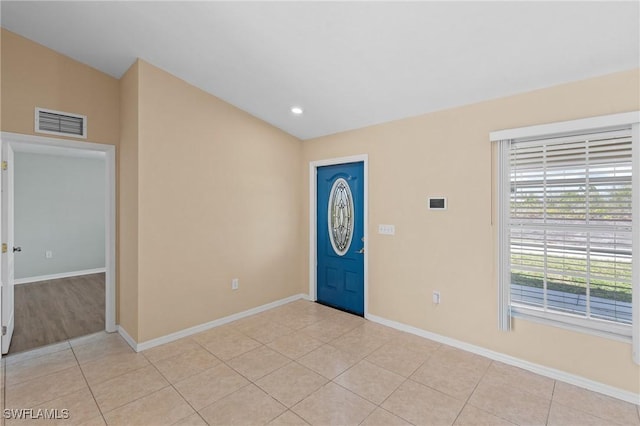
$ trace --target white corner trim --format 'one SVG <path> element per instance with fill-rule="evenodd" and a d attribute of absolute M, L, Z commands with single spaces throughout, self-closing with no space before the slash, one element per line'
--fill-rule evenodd
<path fill-rule="evenodd" d="M 163 344 L 167 343 L 205 331 L 231 322 L 240 319 L 259 313 L 272 309 L 297 300 L 304 299 L 308 300 L 306 294 L 298 294 L 269 303 L 215 320 L 185 329 L 163 336 L 146 341 L 138 344 L 121 326 L 118 326 L 118 331 L 127 342 L 137 353 Z"/>
<path fill-rule="evenodd" d="M 106 268 L 96 268 L 92 269 L 76 271 L 61 273 L 46 275 L 14 279 L 14 284 L 16 285 L 29 283 L 50 280 L 72 277 L 93 274 L 102 273 L 106 273 Z"/>
<path fill-rule="evenodd" d="M 117 325 L 117 331 L 118 333 L 134 351 L 139 352 L 138 345 L 136 342 L 121 325 Z"/>
<path fill-rule="evenodd" d="M 402 331 L 486 357 L 493 360 L 524 369 L 543 376 L 558 380 L 580 387 L 635 404 L 640 406 L 640 394 L 627 391 L 579 376 L 514 357 L 431 332 L 415 327 L 398 322 L 386 319 L 375 315 L 368 314 L 364 317 L 371 321 Z"/>
<path fill-rule="evenodd" d="M 490 141 L 494 141 L 525 138 L 530 137 L 569 133 L 580 131 L 588 131 L 613 127 L 625 126 L 640 122 L 640 111 L 629 112 L 599 116 L 581 119 L 530 126 L 518 128 L 507 129 L 490 132 Z"/>

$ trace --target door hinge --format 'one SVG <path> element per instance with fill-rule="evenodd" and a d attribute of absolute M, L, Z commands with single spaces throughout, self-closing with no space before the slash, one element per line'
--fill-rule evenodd
<path fill-rule="evenodd" d="M 7 326 L 2 326 L 2 334 L 3 336 L 7 334 Z"/>
<path fill-rule="evenodd" d="M 2 161 L 2 170 L 5 171 L 8 169 L 8 165 L 7 161 Z"/>
<path fill-rule="evenodd" d="M 7 251 L 7 245 L 6 243 L 2 243 L 2 253 L 6 253 Z"/>

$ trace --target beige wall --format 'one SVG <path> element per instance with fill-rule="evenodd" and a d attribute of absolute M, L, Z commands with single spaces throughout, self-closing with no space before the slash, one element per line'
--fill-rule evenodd
<path fill-rule="evenodd" d="M 302 201 L 302 187 L 299 180 L 301 148 L 299 140 L 144 62 L 136 62 L 120 81 L 2 28 L 1 130 L 32 135 L 35 106 L 88 115 L 88 141 L 117 145 L 118 231 L 117 321 L 138 343 L 299 293 L 301 288 L 304 248 L 299 247 L 300 212 Z M 229 281 L 240 278 L 240 289 L 232 293 Z"/>
<path fill-rule="evenodd" d="M 632 363 L 630 345 L 518 320 L 511 334 L 497 331 L 497 291 L 494 275 L 495 232 L 493 212 L 492 154 L 487 134 L 494 130 L 640 109 L 639 69 L 574 83 L 302 142 L 146 63 L 139 60 L 120 81 L 16 35 L 3 29 L 1 35 L 1 131 L 33 134 L 33 111 L 38 106 L 88 115 L 89 141 L 119 145 L 118 152 L 118 294 L 119 322 L 139 343 L 308 290 L 308 161 L 364 153 L 369 153 L 370 267 L 369 271 L 370 313 L 638 393 L 640 369 Z M 430 194 L 449 197 L 449 211 L 428 212 L 425 201 Z M 396 224 L 396 236 L 379 236 L 375 232 L 378 223 Z M 442 291 L 442 304 L 436 307 L 430 303 L 432 290 Z M 230 280 L 240 278 L 240 290 L 231 292 Z"/>
<path fill-rule="evenodd" d="M 34 114 L 35 106 L 80 114 L 87 116 L 87 141 L 106 144 L 117 145 L 119 140 L 119 99 L 118 80 L 103 73 L 6 30 L 1 28 L 2 34 L 2 99 L 2 131 L 34 135 Z M 83 139 L 68 138 L 79 142 Z"/>
<path fill-rule="evenodd" d="M 139 273 L 139 341 L 144 341 L 300 293 L 304 287 L 301 276 L 306 247 L 300 245 L 302 190 L 299 178 L 302 172 L 301 145 L 299 140 L 147 63 L 140 61 L 138 165 Z M 239 290 L 231 291 L 231 278 L 240 278 Z"/>
<path fill-rule="evenodd" d="M 65 138 L 80 142 L 86 141 L 114 145 L 118 146 L 120 139 L 120 82 L 116 79 L 70 58 L 4 29 L 0 29 L 1 39 L 1 104 L 0 127 L 2 131 L 45 136 L 34 132 L 34 112 L 35 106 L 87 115 L 87 139 Z M 120 316 L 120 303 L 117 299 L 117 317 Z M 117 181 L 118 187 L 122 178 L 118 175 Z M 117 233 L 117 245 L 121 238 Z M 119 227 L 119 213 L 116 225 Z"/>
<path fill-rule="evenodd" d="M 494 272 L 496 227 L 493 213 L 492 150 L 488 133 L 496 130 L 640 109 L 640 71 L 635 70 L 434 113 L 303 142 L 303 162 L 364 153 L 369 154 L 369 313 L 520 358 L 578 375 L 636 393 L 640 391 L 640 368 L 632 362 L 631 345 L 524 321 L 515 321 L 515 331 L 508 333 L 498 331 L 497 304 L 497 286 Z M 440 212 L 426 210 L 428 195 L 448 196 L 448 211 Z M 308 245 L 308 192 L 307 188 L 300 232 L 304 246 Z M 377 235 L 377 224 L 396 224 L 396 236 Z M 430 302 L 433 290 L 441 291 L 442 303 L 436 306 Z M 305 166 L 301 177 L 308 189 L 308 174 Z"/>
<path fill-rule="evenodd" d="M 138 176 L 138 168 L 139 106 L 138 102 L 139 92 L 139 62 L 135 62 L 120 80 L 120 143 L 118 155 L 118 180 L 119 192 L 117 209 L 119 220 L 119 248 L 117 256 L 118 262 L 118 290 L 117 294 L 118 322 L 134 339 L 138 341 L 138 248 L 138 217 L 139 213 L 138 204 L 139 191 Z"/>

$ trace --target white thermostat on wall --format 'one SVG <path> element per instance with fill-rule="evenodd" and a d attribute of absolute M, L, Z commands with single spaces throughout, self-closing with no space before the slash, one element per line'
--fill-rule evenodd
<path fill-rule="evenodd" d="M 447 208 L 447 201 L 446 197 L 429 197 L 428 200 L 428 206 L 429 210 L 446 210 Z"/>

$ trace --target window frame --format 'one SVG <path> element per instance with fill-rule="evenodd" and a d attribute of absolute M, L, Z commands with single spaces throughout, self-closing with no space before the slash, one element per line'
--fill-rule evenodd
<path fill-rule="evenodd" d="M 629 112 L 497 131 L 489 133 L 491 142 L 496 142 L 497 185 L 496 210 L 498 218 L 498 235 L 497 270 L 499 294 L 499 326 L 501 330 L 507 331 L 511 330 L 512 318 L 522 318 L 527 320 L 631 343 L 633 360 L 640 365 L 640 111 Z M 630 326 L 604 320 L 595 320 L 583 318 L 578 315 L 552 313 L 536 307 L 515 306 L 511 304 L 510 292 L 511 282 L 509 228 L 510 206 L 510 144 L 515 140 L 553 138 L 579 134 L 613 130 L 623 127 L 631 128 L 632 147 L 632 226 L 632 273 L 632 322 Z"/>

